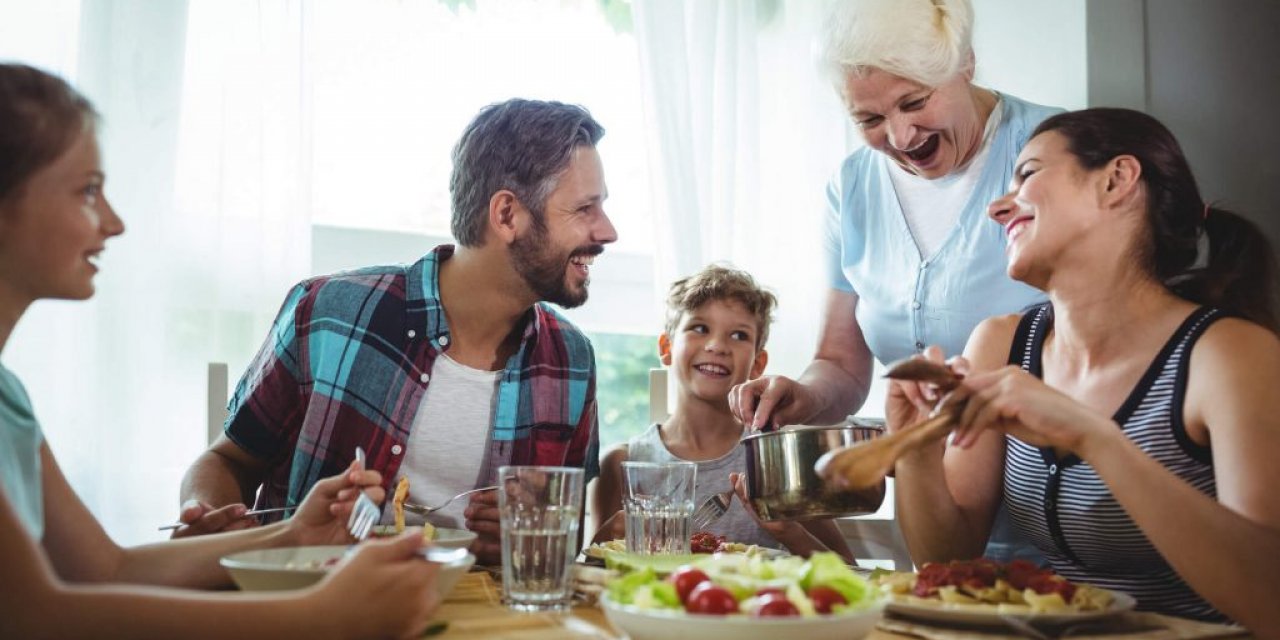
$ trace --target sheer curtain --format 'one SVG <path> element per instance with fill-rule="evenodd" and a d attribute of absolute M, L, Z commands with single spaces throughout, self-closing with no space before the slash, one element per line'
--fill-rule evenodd
<path fill-rule="evenodd" d="M 301 2 L 241 3 L 209 13 L 210 4 L 179 1 L 95 0 L 40 5 L 17 1 L 0 3 L 0 33 L 23 32 L 23 38 L 0 37 L 0 58 L 33 64 L 63 75 L 93 100 L 103 118 L 99 132 L 108 178 L 106 192 L 128 227 L 125 235 L 108 244 L 95 298 L 88 303 L 40 302 L 19 325 L 2 357 L 27 386 L 49 441 L 74 487 L 116 540 L 129 545 L 159 538 L 156 527 L 177 513 L 177 488 L 182 472 L 205 445 L 205 364 L 210 361 L 245 362 L 258 345 L 288 285 L 308 273 L 310 236 L 306 195 L 306 69 L 303 63 Z M 200 20 L 200 31 L 188 31 L 188 23 Z"/>
<path fill-rule="evenodd" d="M 632 4 L 644 86 L 650 168 L 654 191 L 656 286 L 664 292 L 668 283 L 713 261 L 728 261 L 749 271 L 779 295 L 780 303 L 770 338 L 770 372 L 797 376 L 813 355 L 821 304 L 827 288 L 820 266 L 820 222 L 825 207 L 824 186 L 854 143 L 832 86 L 820 75 L 812 53 L 814 38 L 826 4 L 809 0 L 710 0 L 695 2 L 676 0 L 637 0 Z"/>

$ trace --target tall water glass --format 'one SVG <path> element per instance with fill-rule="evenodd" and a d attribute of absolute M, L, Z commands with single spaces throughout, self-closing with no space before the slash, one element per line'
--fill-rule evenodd
<path fill-rule="evenodd" d="M 567 610 L 572 595 L 571 566 L 577 550 L 579 525 L 583 498 L 583 470 L 579 468 L 532 466 L 502 466 L 498 473 L 502 560 L 503 601 L 511 608 L 522 611 Z"/>
<path fill-rule="evenodd" d="M 622 464 L 626 487 L 623 497 L 627 550 L 632 553 L 649 554 L 688 554 L 690 550 L 690 519 L 695 507 L 694 500 L 696 465 L 688 462 L 653 463 L 628 461 Z"/>

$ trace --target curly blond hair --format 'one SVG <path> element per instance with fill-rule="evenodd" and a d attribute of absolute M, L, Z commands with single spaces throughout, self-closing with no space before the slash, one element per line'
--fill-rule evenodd
<path fill-rule="evenodd" d="M 773 311 L 777 304 L 776 296 L 758 284 L 748 272 L 722 264 L 710 264 L 691 276 L 677 280 L 672 284 L 668 293 L 665 332 L 673 336 L 683 314 L 690 312 L 713 300 L 740 302 L 755 318 L 758 326 L 757 351 L 763 349 L 767 341 Z"/>

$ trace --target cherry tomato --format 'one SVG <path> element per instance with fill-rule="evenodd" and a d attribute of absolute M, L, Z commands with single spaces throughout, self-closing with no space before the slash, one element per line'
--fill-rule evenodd
<path fill-rule="evenodd" d="M 816 611 L 821 614 L 827 614 L 831 613 L 834 606 L 847 604 L 847 599 L 839 592 L 831 587 L 823 586 L 815 586 L 808 591 L 807 594 L 813 604 Z"/>
<path fill-rule="evenodd" d="M 683 565 L 676 570 L 668 579 L 674 586 L 682 604 L 687 603 L 690 593 L 699 585 L 710 580 L 708 576 L 701 570 L 689 565 Z"/>
<path fill-rule="evenodd" d="M 685 604 L 686 611 L 690 613 L 703 614 L 722 615 L 737 612 L 738 608 L 737 602 L 728 590 L 709 581 L 701 584 L 694 588 Z"/>
<path fill-rule="evenodd" d="M 794 604 L 783 595 L 770 594 L 762 598 L 758 607 L 754 613 L 755 617 L 780 617 L 799 616 L 800 612 Z"/>

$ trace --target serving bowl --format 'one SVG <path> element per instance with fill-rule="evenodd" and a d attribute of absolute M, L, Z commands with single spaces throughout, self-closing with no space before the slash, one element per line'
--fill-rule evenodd
<path fill-rule="evenodd" d="M 804 520 L 861 515 L 877 511 L 883 503 L 886 487 L 883 478 L 878 484 L 864 489 L 844 490 L 829 486 L 815 473 L 814 464 L 827 452 L 879 437 L 884 434 L 884 426 L 875 421 L 852 418 L 846 424 L 825 427 L 790 426 L 774 431 L 754 434 L 743 438 L 742 444 L 746 449 L 746 470 L 747 494 L 758 514 L 765 520 Z"/>
<path fill-rule="evenodd" d="M 775 640 L 785 638 L 802 638 L 806 640 L 849 640 L 863 637 L 871 631 L 881 617 L 882 606 L 878 604 L 855 612 L 804 617 L 785 617 L 759 618 L 741 614 L 721 615 L 692 614 L 673 609 L 645 609 L 613 602 L 606 592 L 601 599 L 601 604 L 611 624 L 634 640 L 668 640 L 682 638 L 696 638 L 700 640 Z"/>
<path fill-rule="evenodd" d="M 246 551 L 228 555 L 220 559 L 220 564 L 226 569 L 240 589 L 247 591 L 272 591 L 302 589 L 320 581 L 333 566 L 347 554 L 349 547 L 344 545 L 287 547 Z M 448 595 L 458 581 L 475 562 L 475 555 L 468 553 L 464 558 L 441 566 L 436 583 L 437 590 L 442 598 Z"/>

